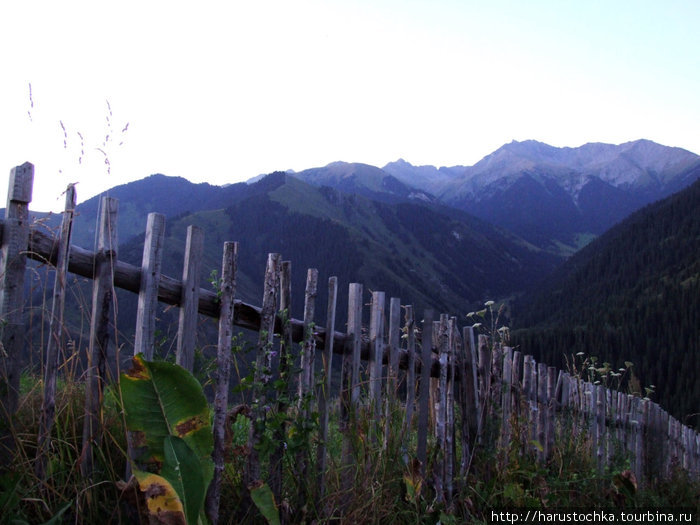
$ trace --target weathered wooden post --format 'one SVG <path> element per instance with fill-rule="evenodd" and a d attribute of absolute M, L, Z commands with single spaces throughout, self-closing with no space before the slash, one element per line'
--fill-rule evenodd
<path fill-rule="evenodd" d="M 304 335 L 300 359 L 300 373 L 298 379 L 298 406 L 304 418 L 309 412 L 309 407 L 307 406 L 311 401 L 308 396 L 312 392 L 314 380 L 314 376 L 313 367 L 315 356 L 314 319 L 315 313 L 315 300 L 317 295 L 318 277 L 318 270 L 313 268 L 307 269 L 307 276 L 305 294 L 304 319 Z"/>
<path fill-rule="evenodd" d="M 547 402 L 544 408 L 546 409 L 546 426 L 545 428 L 546 436 L 544 445 L 545 449 L 545 459 L 549 460 L 554 448 L 556 419 L 555 421 L 556 411 L 556 395 L 557 371 L 555 367 L 547 367 L 547 382 L 546 386 L 547 398 Z"/>
<path fill-rule="evenodd" d="M 116 298 L 114 286 L 114 271 L 117 258 L 118 239 L 117 234 L 117 222 L 118 200 L 110 197 L 103 197 L 101 201 L 101 212 L 99 220 L 95 275 L 93 286 L 91 324 L 85 399 L 85 413 L 81 459 L 81 474 L 86 477 L 92 474 L 94 466 L 93 445 L 99 447 L 101 443 L 102 433 L 101 408 L 103 391 L 106 380 L 106 367 L 109 343 L 112 337 Z"/>
<path fill-rule="evenodd" d="M 12 429 L 12 419 L 17 407 L 19 390 L 20 358 L 23 349 L 24 331 L 24 277 L 29 239 L 29 224 L 28 203 L 31 202 L 34 173 L 34 166 L 29 162 L 12 169 L 10 173 L 7 202 L 0 255 L 0 325 L 0 339 L 3 351 L 0 358 L 0 463 L 8 465 L 15 446 Z"/>
<path fill-rule="evenodd" d="M 547 460 L 545 453 L 546 442 L 547 412 L 547 365 L 543 363 L 538 363 L 537 368 L 537 441 L 540 445 L 540 449 L 538 453 L 538 461 L 543 463 Z"/>
<path fill-rule="evenodd" d="M 385 293 L 380 291 L 376 291 L 372 293 L 372 301 L 370 323 L 370 349 L 369 372 L 369 400 L 373 418 L 371 426 L 371 435 L 373 440 L 376 440 L 378 436 L 378 423 L 381 417 L 382 399 L 382 370 L 384 347 L 384 319 Z"/>
<path fill-rule="evenodd" d="M 478 443 L 482 443 L 484 425 L 486 421 L 490 416 L 492 399 L 491 398 L 491 369 L 492 361 L 491 350 L 488 343 L 488 336 L 481 334 L 478 337 L 478 371 L 480 408 L 479 413 L 479 418 L 481 431 L 477 439 Z"/>
<path fill-rule="evenodd" d="M 165 229 L 165 216 L 158 213 L 149 213 L 147 221 L 141 269 L 141 278 L 138 299 L 137 316 L 135 333 L 134 356 L 142 352 L 147 361 L 152 360 L 154 355 L 154 344 L 155 324 L 157 315 L 156 311 L 158 302 L 158 290 L 160 282 Z"/>
<path fill-rule="evenodd" d="M 341 394 L 342 399 L 341 410 L 341 430 L 343 434 L 343 454 L 342 463 L 345 474 L 342 479 L 341 484 L 343 495 L 343 510 L 350 501 L 350 495 L 354 481 L 354 473 L 353 446 L 350 429 L 357 417 L 360 403 L 360 371 L 362 336 L 362 328 L 363 286 L 359 283 L 350 283 L 349 287 L 348 306 L 347 335 L 348 347 L 344 348 Z"/>
<path fill-rule="evenodd" d="M 433 310 L 429 309 L 424 312 L 423 328 L 421 340 L 421 361 L 420 378 L 418 423 L 417 446 L 417 457 L 420 463 L 420 468 L 421 476 L 425 476 L 427 460 L 427 439 L 429 412 L 429 395 L 432 360 L 432 342 Z"/>
<path fill-rule="evenodd" d="M 513 351 L 511 347 L 503 347 L 502 378 L 501 407 L 501 449 L 505 452 L 504 457 L 506 462 L 508 457 L 508 448 L 511 437 L 511 420 L 512 398 L 512 370 L 513 360 L 512 353 Z"/>
<path fill-rule="evenodd" d="M 276 405 L 277 413 L 287 413 L 288 405 L 287 399 L 292 399 L 296 387 L 290 379 L 290 368 L 293 360 L 292 355 L 293 342 L 291 321 L 292 317 L 291 308 L 291 261 L 281 261 L 280 282 L 279 316 L 281 324 L 281 334 L 279 346 L 279 378 L 285 387 L 283 392 L 278 392 Z M 278 443 L 277 447 L 271 454 L 269 484 L 276 501 L 281 501 L 282 493 L 282 470 L 285 445 L 284 443 L 287 429 L 289 424 L 286 420 L 281 426 L 275 429 L 274 438 Z M 286 516 L 282 515 L 281 520 L 286 521 Z"/>
<path fill-rule="evenodd" d="M 405 307 L 405 327 L 407 342 L 407 362 L 406 385 L 406 411 L 404 425 L 404 435 L 410 435 L 412 424 L 416 394 L 416 381 L 415 368 L 416 364 L 415 353 L 416 349 L 415 344 L 414 317 L 413 308 L 410 304 Z"/>
<path fill-rule="evenodd" d="M 224 243 L 220 290 L 220 308 L 217 349 L 217 364 L 215 390 L 213 427 L 214 447 L 212 455 L 214 466 L 213 478 L 208 490 L 206 500 L 206 513 L 213 525 L 218 524 L 219 514 L 219 506 L 225 458 L 225 440 L 231 361 L 231 347 L 233 334 L 234 306 L 237 267 L 238 243 L 232 242 Z"/>
<path fill-rule="evenodd" d="M 440 321 L 437 325 L 437 336 L 438 360 L 440 364 L 440 375 L 438 379 L 438 386 L 435 415 L 435 443 L 437 451 L 435 486 L 436 497 L 439 502 L 445 502 L 445 490 L 446 474 L 449 451 L 447 440 L 447 400 L 448 366 L 450 354 L 449 341 L 449 327 L 447 314 L 440 314 Z"/>
<path fill-rule="evenodd" d="M 58 240 L 57 258 L 48 341 L 46 351 L 44 373 L 44 392 L 40 419 L 35 468 L 35 474 L 40 479 L 44 478 L 47 456 L 55 414 L 55 398 L 57 375 L 62 338 L 64 305 L 65 305 L 65 290 L 73 216 L 76 204 L 76 196 L 74 184 L 70 184 L 66 190 L 65 209 L 63 213 L 61 229 Z"/>
<path fill-rule="evenodd" d="M 257 348 L 257 354 L 254 373 L 254 379 L 252 409 L 252 421 L 248 441 L 249 453 L 245 477 L 245 483 L 249 487 L 260 480 L 260 459 L 257 447 L 263 436 L 265 428 L 269 384 L 272 374 L 272 352 L 277 304 L 277 291 L 279 283 L 280 254 L 270 253 L 267 260 L 264 282 L 264 288 Z"/>
<path fill-rule="evenodd" d="M 337 295 L 337 277 L 331 276 L 328 282 L 328 299 L 324 347 L 322 356 L 323 368 L 323 381 L 319 401 L 320 429 L 319 428 L 320 440 L 317 451 L 317 494 L 320 499 L 325 495 L 325 476 L 327 464 L 326 451 L 326 445 L 328 438 L 329 413 L 330 407 L 329 403 L 332 383 L 332 361 L 334 344 L 335 322 Z"/>
<path fill-rule="evenodd" d="M 197 329 L 199 294 L 199 281 L 204 242 L 204 233 L 202 229 L 191 224 L 187 229 L 187 234 L 182 283 L 182 296 L 179 315 L 178 335 L 177 339 L 176 362 L 188 371 L 193 372 Z"/>
<path fill-rule="evenodd" d="M 305 292 L 304 315 L 303 323 L 304 331 L 300 359 L 300 370 L 298 378 L 297 400 L 298 412 L 297 417 L 304 421 L 308 419 L 311 412 L 314 390 L 315 328 L 314 322 L 315 312 L 315 301 L 317 296 L 318 270 L 310 267 L 307 271 L 307 276 Z M 310 457 L 310 449 L 300 449 L 296 455 L 296 473 L 299 485 L 298 500 L 300 504 L 306 499 L 308 492 L 308 477 L 307 468 Z"/>
<path fill-rule="evenodd" d="M 391 297 L 390 302 L 388 338 L 387 383 L 385 404 L 385 427 L 383 447 L 386 449 L 388 445 L 392 422 L 393 411 L 397 401 L 398 389 L 399 353 L 400 334 L 401 330 L 400 325 L 400 298 Z"/>
<path fill-rule="evenodd" d="M 460 478 L 464 484 L 469 469 L 473 444 L 477 434 L 478 406 L 476 399 L 476 391 L 473 372 L 475 367 L 470 350 L 470 336 L 472 332 L 471 327 L 464 327 L 462 331 L 463 337 L 457 344 L 458 358 L 460 373 L 460 385 L 461 431 L 462 436 L 461 449 L 462 450 L 459 474 Z"/>
<path fill-rule="evenodd" d="M 458 333 L 456 327 L 456 319 L 453 315 L 447 322 L 447 363 L 448 369 L 446 390 L 446 408 L 445 457 L 445 486 L 446 500 L 448 507 L 452 505 L 454 486 L 455 424 L 455 416 L 454 407 L 455 403 L 454 392 L 456 365 L 456 349 Z"/>

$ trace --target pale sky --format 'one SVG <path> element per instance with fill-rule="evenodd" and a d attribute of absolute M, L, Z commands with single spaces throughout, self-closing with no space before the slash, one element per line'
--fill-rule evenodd
<path fill-rule="evenodd" d="M 244 1 L 51 1 L 3 1 L 0 7 L 0 173 L 0 208 L 5 202 L 9 169 L 28 160 L 36 165 L 33 210 L 62 209 L 61 194 L 68 182 L 76 182 L 80 202 L 107 188 L 156 173 L 184 177 L 194 182 L 233 183 L 276 170 L 302 170 L 340 160 L 382 166 L 401 157 L 415 165 L 471 165 L 510 140 L 539 140 L 557 146 L 579 146 L 587 142 L 621 143 L 641 138 L 700 152 L 700 0 L 622 0 Z M 113 112 L 108 123 L 107 99 Z M 66 149 L 61 120 L 67 132 Z"/>

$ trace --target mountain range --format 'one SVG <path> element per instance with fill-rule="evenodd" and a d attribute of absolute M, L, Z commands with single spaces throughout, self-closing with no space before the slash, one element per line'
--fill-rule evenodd
<path fill-rule="evenodd" d="M 490 223 L 505 228 L 538 247 L 560 256 L 569 256 L 595 237 L 644 205 L 662 198 L 689 185 L 700 176 L 700 156 L 682 149 L 663 146 L 647 140 L 640 140 L 619 145 L 589 143 L 577 148 L 558 148 L 535 141 L 514 142 L 505 145 L 472 166 L 435 167 L 431 166 L 414 166 L 401 159 L 380 169 L 366 165 L 335 162 L 325 167 L 301 171 L 292 175 L 313 184 L 326 185 L 363 194 L 371 198 L 396 199 L 409 198 L 436 201 L 467 212 Z"/>

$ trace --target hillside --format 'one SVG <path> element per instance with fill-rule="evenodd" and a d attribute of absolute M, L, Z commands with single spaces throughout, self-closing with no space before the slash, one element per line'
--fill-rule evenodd
<path fill-rule="evenodd" d="M 514 314 L 515 325 L 521 329 L 514 332 L 514 339 L 524 352 L 531 353 L 553 365 L 562 365 L 562 356 L 582 351 L 611 363 L 615 370 L 626 360 L 634 362 L 637 374 L 644 384 L 657 386 L 655 398 L 671 412 L 688 424 L 700 427 L 700 384 L 697 380 L 697 372 L 700 368 L 700 216 L 700 180 L 687 189 L 637 212 L 572 257 L 539 287 L 519 301 Z"/>
<path fill-rule="evenodd" d="M 508 296 L 520 290 L 524 283 L 540 277 L 554 268 L 557 259 L 535 250 L 519 239 L 465 214 L 453 210 L 449 213 L 441 213 L 441 208 L 414 202 L 384 203 L 329 188 L 311 186 L 289 175 L 278 172 L 250 185 L 244 198 L 224 208 L 180 215 L 168 221 L 164 272 L 176 275 L 181 273 L 181 255 L 184 249 L 185 229 L 188 224 L 197 224 L 205 229 L 205 280 L 210 270 L 219 267 L 223 241 L 235 240 L 240 243 L 239 268 L 239 297 L 258 304 L 267 253 L 278 252 L 292 262 L 293 290 L 303 290 L 307 267 L 319 268 L 321 287 L 330 275 L 337 275 L 342 286 L 339 304 L 342 311 L 348 282 L 362 282 L 367 289 L 380 289 L 411 303 L 421 310 L 429 306 L 441 311 L 456 313 L 465 312 L 489 298 Z M 120 257 L 136 262 L 140 261 L 141 237 L 122 247 Z M 298 291 L 293 297 L 294 310 L 301 313 L 304 299 Z M 319 293 L 317 311 L 324 312 L 325 294 Z"/>

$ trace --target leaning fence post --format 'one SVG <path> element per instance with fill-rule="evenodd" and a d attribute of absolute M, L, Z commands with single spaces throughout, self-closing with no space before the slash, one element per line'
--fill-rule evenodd
<path fill-rule="evenodd" d="M 4 351 L 0 360 L 0 438 L 0 463 L 9 465 L 9 457 L 14 447 L 11 419 L 17 407 L 19 388 L 19 356 L 23 349 L 24 329 L 23 323 L 24 291 L 24 277 L 26 257 L 29 241 L 29 225 L 28 204 L 31 200 L 34 174 L 34 166 L 29 162 L 11 169 L 0 257 L 0 321 L 1 344 Z"/>
<path fill-rule="evenodd" d="M 107 353 L 115 310 L 114 270 L 117 259 L 117 220 L 118 200 L 110 197 L 103 197 L 101 201 L 101 212 L 99 224 L 95 277 L 93 286 L 91 324 L 85 399 L 85 413 L 81 460 L 81 472 L 83 476 L 90 476 L 93 471 L 94 462 L 92 445 L 100 446 L 102 432 L 101 406 L 106 374 Z"/>
<path fill-rule="evenodd" d="M 182 296 L 179 317 L 176 357 L 176 363 L 189 371 L 193 372 L 196 339 L 199 295 L 199 282 L 201 263 L 203 253 L 204 233 L 202 229 L 196 226 L 190 225 L 187 229 L 187 235 L 182 283 Z"/>
<path fill-rule="evenodd" d="M 142 352 L 147 361 L 153 360 L 154 352 L 154 339 L 156 316 L 156 311 L 158 300 L 158 288 L 160 283 L 162 258 L 165 229 L 165 216 L 158 213 L 149 213 L 147 223 L 141 269 L 141 278 L 138 299 L 137 315 L 135 335 L 134 356 Z"/>
<path fill-rule="evenodd" d="M 219 506 L 225 458 L 225 440 L 231 361 L 231 347 L 233 332 L 234 310 L 234 302 L 236 287 L 236 282 L 238 243 L 234 242 L 226 242 L 224 246 L 220 288 L 221 292 L 217 352 L 217 364 L 215 390 L 213 427 L 214 447 L 212 455 L 214 464 L 214 473 L 206 497 L 206 513 L 213 525 L 218 524 L 219 512 Z"/>
<path fill-rule="evenodd" d="M 61 231 L 59 235 L 53 298 L 46 354 L 44 376 L 44 392 L 37 445 L 35 473 L 40 480 L 44 478 L 46 463 L 46 454 L 49 447 L 51 432 L 54 423 L 56 382 L 61 345 L 61 334 L 63 327 L 63 316 L 65 301 L 65 289 L 73 216 L 76 204 L 76 196 L 74 184 L 70 184 L 66 190 L 65 210 L 63 213 Z"/>

